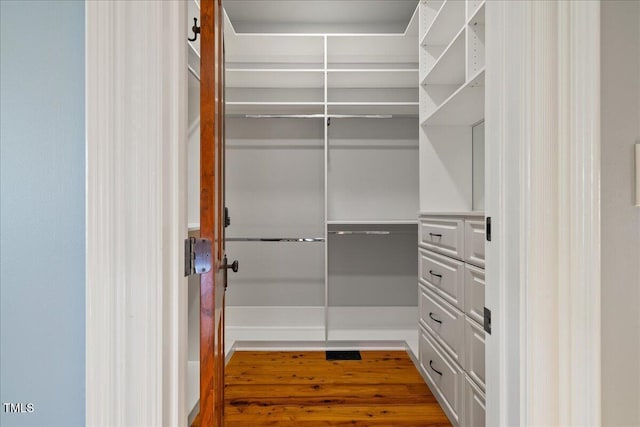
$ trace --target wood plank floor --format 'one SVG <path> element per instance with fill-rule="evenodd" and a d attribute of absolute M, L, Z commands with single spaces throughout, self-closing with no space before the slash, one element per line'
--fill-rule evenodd
<path fill-rule="evenodd" d="M 407 353 L 403 351 L 363 351 L 361 361 L 326 361 L 324 352 L 254 352 L 236 351 L 226 368 L 225 409 L 225 427 L 280 426 L 310 427 L 315 426 L 450 426 L 448 419 L 413 364 Z"/>

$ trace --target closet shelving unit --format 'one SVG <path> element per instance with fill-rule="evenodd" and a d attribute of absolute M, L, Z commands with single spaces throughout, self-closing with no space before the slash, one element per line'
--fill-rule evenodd
<path fill-rule="evenodd" d="M 415 248 L 417 234 L 419 73 L 418 58 L 418 16 L 417 9 L 403 34 L 237 34 L 226 16 L 227 202 L 233 223 L 227 230 L 227 253 L 241 260 L 240 273 L 231 276 L 227 296 L 227 339 L 247 341 L 397 341 L 406 340 L 417 351 L 415 282 L 417 267 Z"/>
<path fill-rule="evenodd" d="M 484 0 L 420 0 L 420 203 L 418 255 L 420 264 L 418 294 L 420 299 L 419 326 L 419 357 L 421 372 L 454 426 L 480 426 L 485 424 L 484 334 L 482 326 L 484 301 L 484 144 L 485 12 L 487 5 Z"/>

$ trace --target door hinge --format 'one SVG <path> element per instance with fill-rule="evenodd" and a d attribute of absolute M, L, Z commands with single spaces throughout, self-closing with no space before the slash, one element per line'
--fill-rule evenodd
<path fill-rule="evenodd" d="M 224 220 L 225 228 L 229 227 L 231 224 L 231 218 L 229 214 L 229 210 L 228 207 L 225 207 L 224 210 Z"/>
<path fill-rule="evenodd" d="M 491 312 L 488 308 L 484 307 L 484 330 L 486 333 L 491 334 Z"/>
<path fill-rule="evenodd" d="M 491 223 L 492 222 L 491 217 L 487 217 L 486 220 L 486 239 L 487 241 L 491 241 L 491 234 L 492 230 Z"/>
<path fill-rule="evenodd" d="M 195 274 L 202 274 L 211 271 L 212 261 L 212 247 L 211 240 L 202 238 L 191 237 L 186 239 L 185 240 L 185 276 L 189 276 Z"/>

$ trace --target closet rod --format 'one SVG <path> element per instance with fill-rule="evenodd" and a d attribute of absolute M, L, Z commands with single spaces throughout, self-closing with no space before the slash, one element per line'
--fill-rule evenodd
<path fill-rule="evenodd" d="M 199 81 L 201 80 L 199 75 L 189 64 L 188 66 L 188 71 Z"/>
<path fill-rule="evenodd" d="M 345 231 L 330 230 L 328 234 L 343 235 L 386 235 L 409 234 L 415 234 L 415 232 L 387 231 L 389 230 L 343 230 Z"/>
<path fill-rule="evenodd" d="M 257 238 L 249 237 L 247 238 L 226 238 L 225 240 L 229 242 L 324 242 L 325 238 L 320 237 L 314 238 Z"/>
<path fill-rule="evenodd" d="M 292 114 L 289 115 L 285 114 L 246 114 L 244 118 L 325 118 L 324 114 L 298 114 L 300 115 Z"/>
<path fill-rule="evenodd" d="M 386 119 L 393 118 L 393 115 L 387 114 L 366 114 L 362 115 L 354 114 L 341 114 L 343 115 L 335 114 L 329 114 L 328 117 L 331 118 L 359 118 L 382 119 Z"/>

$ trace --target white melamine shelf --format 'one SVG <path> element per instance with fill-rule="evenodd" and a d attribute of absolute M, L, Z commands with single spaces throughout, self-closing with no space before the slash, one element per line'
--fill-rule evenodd
<path fill-rule="evenodd" d="M 225 83 L 226 87 L 237 88 L 324 88 L 324 71 L 312 69 L 262 69 L 258 68 L 254 69 L 226 69 Z"/>
<path fill-rule="evenodd" d="M 421 42 L 421 46 L 448 45 L 457 33 L 463 26 L 465 22 L 465 1 L 448 0 L 443 3 L 430 26 L 427 30 Z"/>
<path fill-rule="evenodd" d="M 417 224 L 417 219 L 394 219 L 392 220 L 331 220 L 327 221 L 327 225 L 413 225 Z"/>
<path fill-rule="evenodd" d="M 317 71 L 324 72 L 324 67 L 323 63 L 306 63 L 284 62 L 273 63 L 271 62 L 260 62 L 262 63 L 254 62 L 249 63 L 247 62 L 227 62 L 225 67 L 226 71 L 270 71 L 274 70 L 283 71 Z"/>
<path fill-rule="evenodd" d="M 466 28 L 462 27 L 450 44 L 444 50 L 432 67 L 427 73 L 421 83 L 422 85 L 429 84 L 463 84 L 465 77 L 465 32 Z"/>
<path fill-rule="evenodd" d="M 356 69 L 328 70 L 328 88 L 413 88 L 417 86 L 418 80 L 418 68 L 413 69 Z"/>
<path fill-rule="evenodd" d="M 479 3 L 479 4 L 476 9 L 472 13 L 468 21 L 469 24 L 472 25 L 476 24 L 479 25 L 484 25 L 485 23 L 485 5 L 486 1 L 484 0 Z"/>
<path fill-rule="evenodd" d="M 485 70 L 483 68 L 468 82 L 457 90 L 448 98 L 429 116 L 420 124 L 424 125 L 472 125 L 480 121 L 484 118 L 484 84 Z"/>
<path fill-rule="evenodd" d="M 418 116 L 418 102 L 328 102 L 328 115 L 375 115 L 408 116 Z"/>
<path fill-rule="evenodd" d="M 328 71 L 349 71 L 351 70 L 355 71 L 370 70 L 375 71 L 398 70 L 418 70 L 420 64 L 416 63 L 328 63 Z"/>
<path fill-rule="evenodd" d="M 324 102 L 234 102 L 226 101 L 226 115 L 262 115 L 279 114 L 283 115 L 324 114 Z"/>

